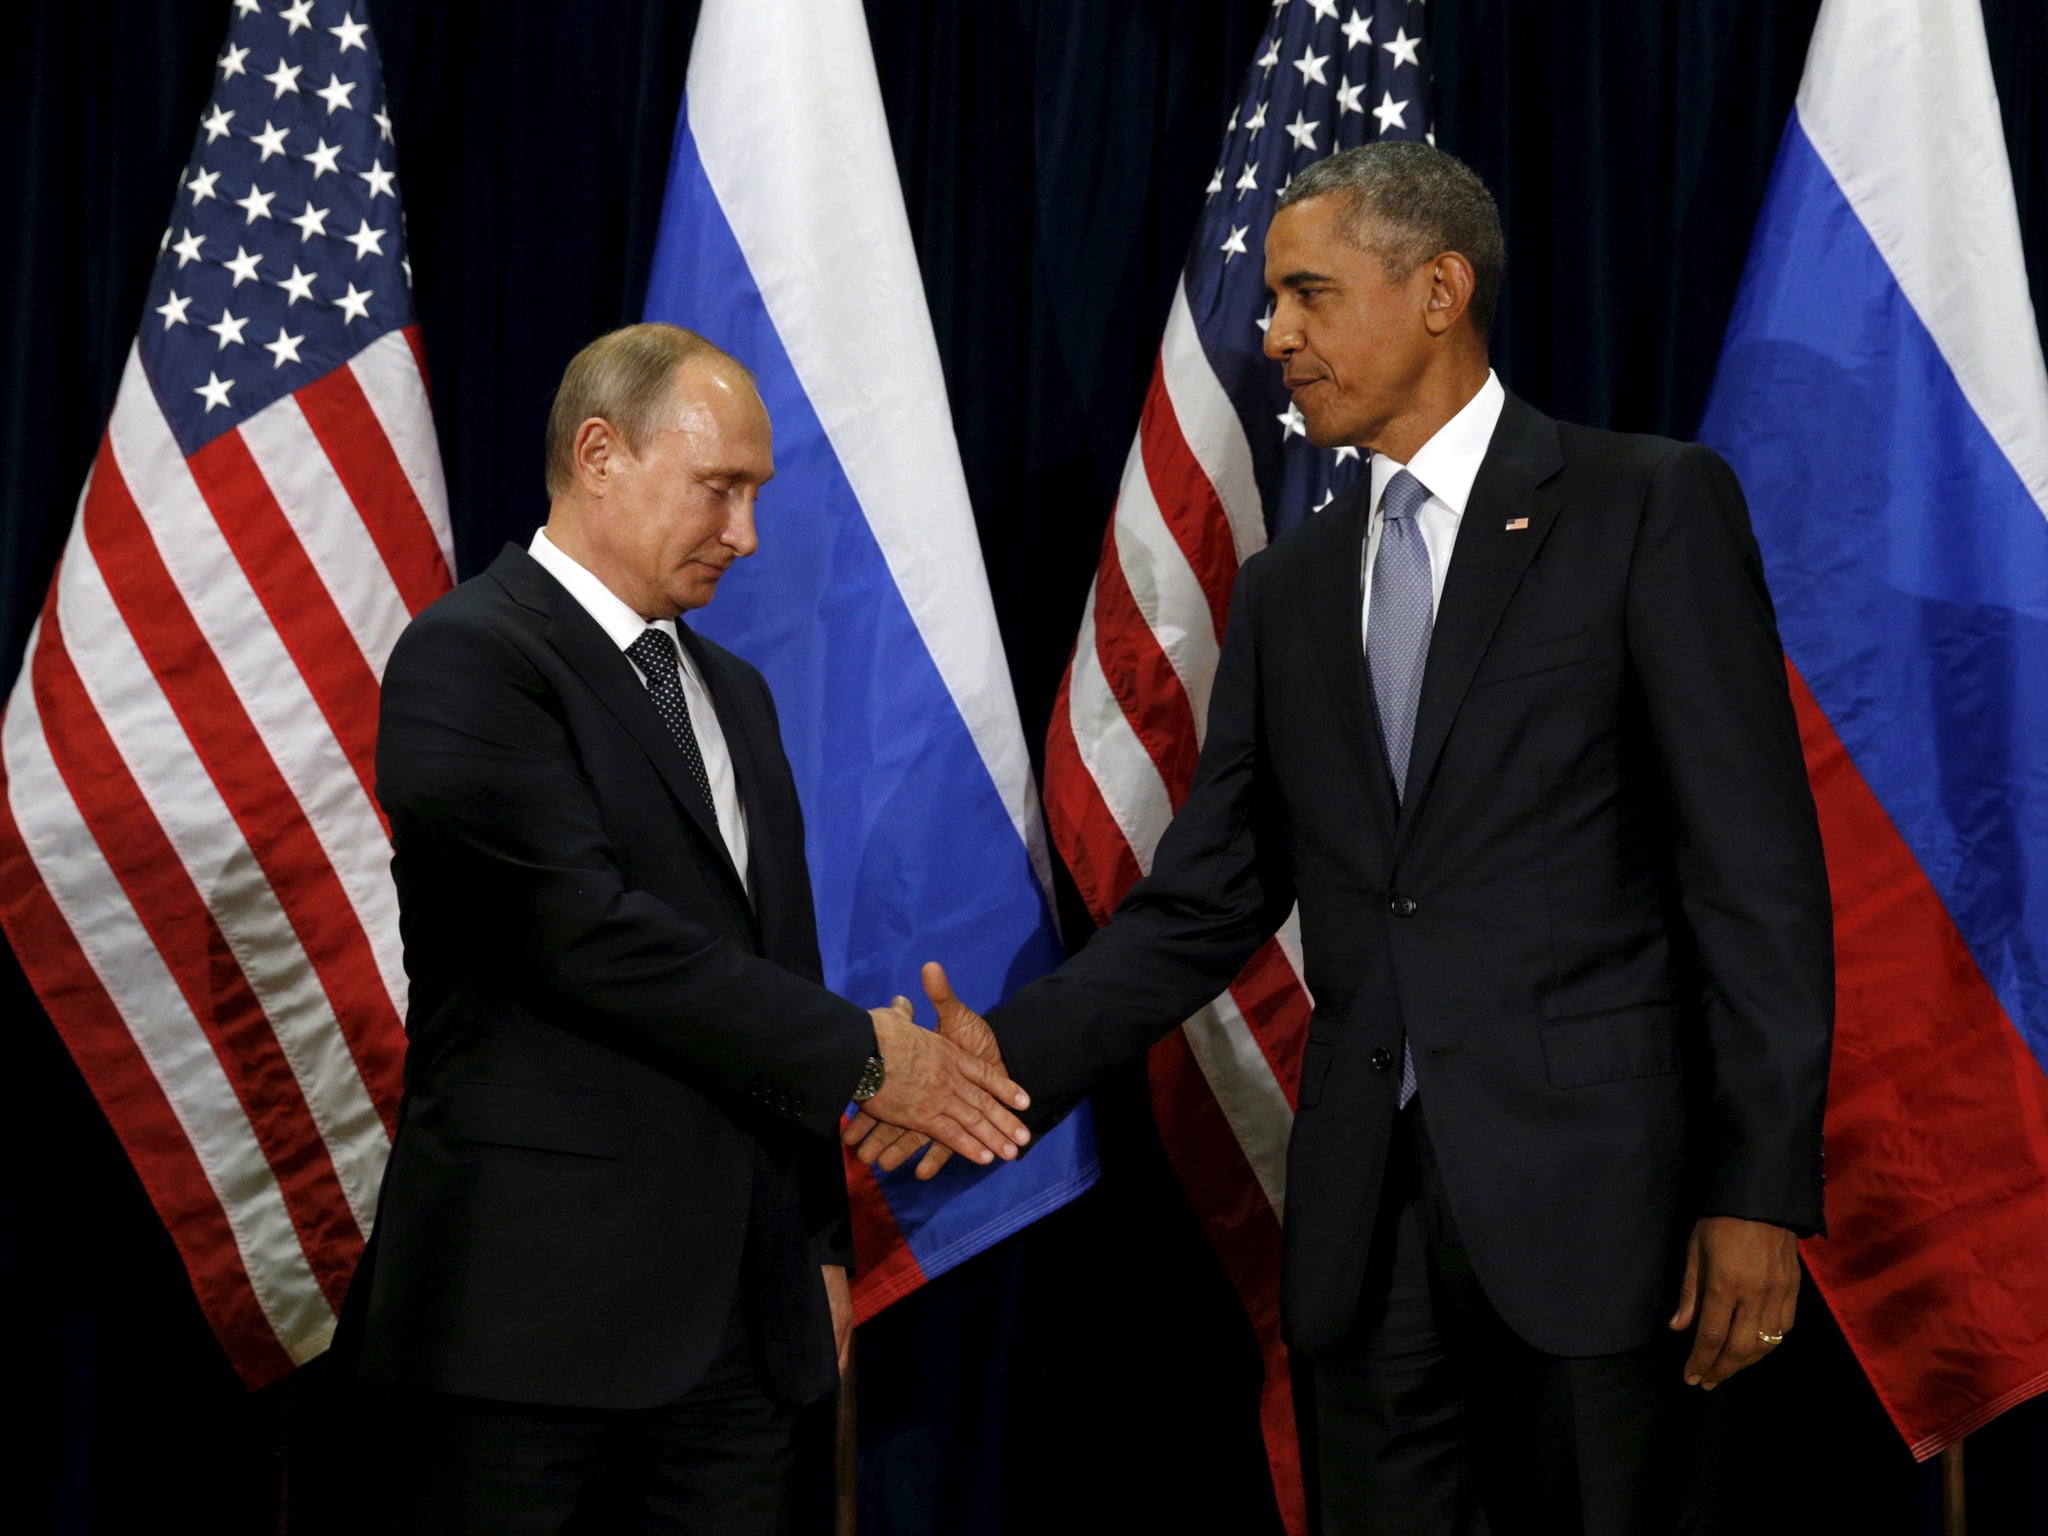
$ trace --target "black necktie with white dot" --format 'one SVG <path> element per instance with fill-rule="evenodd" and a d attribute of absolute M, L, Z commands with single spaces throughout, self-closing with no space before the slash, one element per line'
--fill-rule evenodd
<path fill-rule="evenodd" d="M 675 642 L 658 626 L 650 625 L 624 651 L 644 675 L 651 698 L 679 747 L 691 777 L 701 793 L 716 826 L 717 816 L 709 779 L 692 724 L 690 710 L 681 685 Z"/>

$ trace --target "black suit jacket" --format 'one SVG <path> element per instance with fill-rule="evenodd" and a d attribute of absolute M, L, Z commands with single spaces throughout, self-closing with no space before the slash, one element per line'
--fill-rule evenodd
<path fill-rule="evenodd" d="M 1814 1232 L 1822 1226 L 1821 1129 L 1832 1022 L 1832 922 L 1820 842 L 1762 566 L 1735 477 L 1708 449 L 1563 425 L 1509 398 L 1464 512 L 1426 663 L 1404 804 L 1398 804 L 1374 719 L 1360 633 L 1360 578 L 1368 483 L 1246 565 L 1237 583 L 1194 789 L 1160 844 L 1153 868 L 1082 954 L 993 1014 L 1011 1073 L 1042 1101 L 1064 1102 L 1219 992 L 1298 900 L 1312 1017 L 1288 1162 L 1282 1309 L 1290 1343 L 1313 1351 L 1345 1333 L 1360 1290 L 1396 1100 L 1403 1030 L 1412 1038 L 1420 1096 L 1459 1229 L 1490 1300 L 1525 1340 L 1558 1355 L 1609 1353 L 1642 1344 L 1674 1305 L 1673 1269 L 1693 1217 L 1729 1213 Z"/>
<path fill-rule="evenodd" d="M 683 1396 L 709 1361 L 742 1286 L 764 1326 L 773 1385 L 792 1400 L 818 1394 L 837 1378 L 820 1264 L 852 1262 L 836 1123 L 875 1040 L 867 1012 L 823 989 L 798 802 L 766 685 L 752 666 L 681 628 L 717 707 L 749 818 L 752 904 L 675 744 L 628 661 L 576 601 L 521 549 L 509 548 L 490 568 L 420 614 L 397 643 L 384 679 L 378 755 L 378 795 L 391 824 L 410 997 L 405 1095 L 371 1248 L 351 1287 L 343 1341 L 364 1374 L 472 1396 L 602 1409 L 650 1406 Z"/>

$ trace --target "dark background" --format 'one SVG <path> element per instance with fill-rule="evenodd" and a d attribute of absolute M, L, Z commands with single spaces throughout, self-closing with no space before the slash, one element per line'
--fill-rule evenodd
<path fill-rule="evenodd" d="M 997 607 L 1029 738 L 1041 741 L 1196 210 L 1269 0 L 867 0 L 877 62 Z M 1099 1101 L 1105 1172 L 1099 1189 L 877 1319 L 860 1336 L 864 1531 L 1276 1531 L 1255 1419 L 1256 1353 L 1230 1290 L 1158 1148 L 1135 1070 Z M 1430 10 L 1440 144 L 1474 163 L 1501 198 L 1511 261 L 1495 356 L 1508 385 L 1558 416 L 1687 436 L 1695 425 L 1817 6 L 1814 0 L 1439 0 Z M 390 87 L 416 284 L 464 574 L 543 518 L 538 446 L 549 393 L 566 359 L 594 333 L 638 316 L 696 5 L 637 0 L 476 7 L 368 0 Z M 377 1405 L 349 1396 L 317 1365 L 263 1394 L 243 1393 L 199 1316 L 167 1236 L 10 956 L 0 951 L 0 1014 L 9 1065 L 0 1154 L 0 1526 L 27 1532 L 121 1532 L 197 1519 L 217 1533 L 359 1529 Z M 0 211 L 15 215 L 0 284 L 0 677 L 12 678 L 107 413 L 226 23 L 227 0 L 40 0 L 11 12 L 0 64 Z M 1724 1492 L 1732 1530 L 1932 1533 L 1934 1473 L 1910 1463 L 1810 1288 L 1796 1339 L 1712 1399 L 1732 1470 Z M 2048 19 L 2040 0 L 1984 0 L 2037 307 L 2048 290 Z M 2019 1408 L 1969 1441 L 1972 1530 L 1982 1536 L 2048 1530 L 2048 1407 Z"/>

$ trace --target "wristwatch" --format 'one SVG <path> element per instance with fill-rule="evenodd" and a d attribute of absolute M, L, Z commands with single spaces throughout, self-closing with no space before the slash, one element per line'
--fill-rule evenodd
<path fill-rule="evenodd" d="M 854 1102 L 865 1102 L 881 1090 L 886 1079 L 886 1062 L 880 1054 L 871 1054 L 866 1061 L 852 1094 Z"/>

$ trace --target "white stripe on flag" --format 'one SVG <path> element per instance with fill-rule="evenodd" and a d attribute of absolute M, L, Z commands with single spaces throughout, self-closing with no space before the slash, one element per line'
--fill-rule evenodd
<path fill-rule="evenodd" d="M 1143 462 L 1140 440 L 1133 440 L 1112 522 L 1116 558 L 1139 611 L 1175 671 L 1193 713 L 1198 745 L 1205 733 L 1208 702 L 1219 651 L 1212 610 L 1201 585 L 1184 552 L 1163 519 Z"/>
<path fill-rule="evenodd" d="M 388 839 L 368 795 L 354 773 L 338 770 L 334 734 L 277 634 L 169 431 L 133 349 L 107 430 L 110 448 L 168 572 L 322 848 L 360 922 L 393 1008 L 403 1019 L 407 995 Z"/>
<path fill-rule="evenodd" d="M 1949 365 L 1967 400 L 2044 514 L 2048 516 L 2048 377 L 2031 304 L 2015 197 L 1980 5 L 1974 0 L 1826 0 L 1816 23 L 1796 106 L 1801 125 Z"/>
<path fill-rule="evenodd" d="M 391 330 L 360 352 L 348 363 L 430 524 L 451 574 L 455 566 L 449 510 L 430 401 L 411 343 L 403 332 Z"/>
<path fill-rule="evenodd" d="M 325 1349 L 335 1322 L 301 1248 L 281 1192 L 217 1058 L 99 849 L 50 756 L 32 688 L 17 687 L 4 718 L 4 752 L 13 817 L 50 898 L 115 1006 L 130 1025 L 131 1037 L 158 1083 L 224 1212 L 259 1306 L 294 1362 L 302 1362 Z"/>
<path fill-rule="evenodd" d="M 1188 304 L 1184 275 L 1176 288 L 1161 344 L 1162 376 L 1184 441 L 1213 488 L 1228 520 L 1239 566 L 1267 545 L 1268 536 L 1251 453 L 1240 418 L 1209 363 Z"/>
<path fill-rule="evenodd" d="M 59 630 L 87 697 L 209 911 L 264 1013 L 303 1094 L 359 1229 L 369 1231 L 388 1143 L 381 1119 L 363 1083 L 317 976 L 286 914 L 128 629 L 114 618 L 117 608 L 77 521 L 67 546 L 57 585 Z"/>
<path fill-rule="evenodd" d="M 1092 583 L 1071 667 L 1069 686 L 1069 716 L 1076 748 L 1082 764 L 1142 870 L 1149 871 L 1154 848 L 1172 817 L 1171 799 L 1156 766 L 1127 719 L 1102 670 L 1097 650 L 1094 616 L 1095 587 Z"/>
<path fill-rule="evenodd" d="M 1305 969 L 1302 956 L 1299 920 L 1299 906 L 1292 910 L 1274 937 L 1305 995 L 1309 995 L 1305 980 Z"/>
<path fill-rule="evenodd" d="M 908 611 L 1045 886 L 1051 875 L 1036 791 L 989 589 L 874 68 L 865 14 L 857 0 L 748 0 L 705 8 L 693 44 L 687 79 L 688 120 L 707 174 L 804 389 L 867 519 Z"/>
<path fill-rule="evenodd" d="M 1283 1216 L 1286 1186 L 1286 1154 L 1294 1113 L 1270 1066 L 1234 1000 L 1226 993 L 1183 1024 L 1187 1041 L 1276 1218 Z"/>
<path fill-rule="evenodd" d="M 376 549 L 350 497 L 294 396 L 287 394 L 246 420 L 238 430 L 244 443 L 355 640 L 373 676 L 381 677 L 391 649 L 412 616 L 386 565 Z"/>

